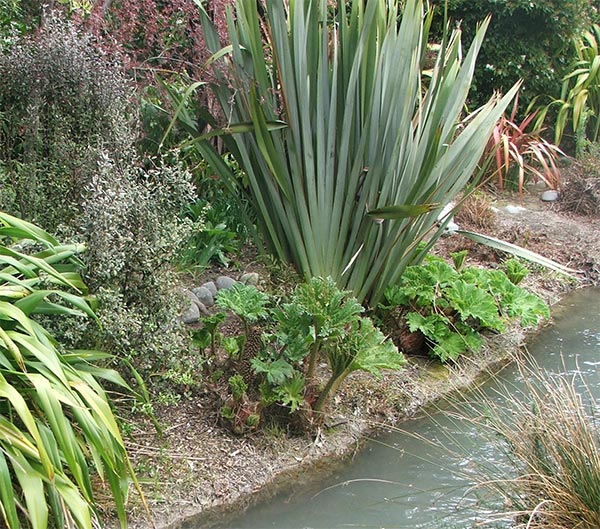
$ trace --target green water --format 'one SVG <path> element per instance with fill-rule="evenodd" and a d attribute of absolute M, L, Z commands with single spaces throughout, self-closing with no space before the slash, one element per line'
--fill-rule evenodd
<path fill-rule="evenodd" d="M 257 529 L 270 528 L 293 529 L 380 528 L 390 529 L 443 528 L 470 529 L 483 519 L 490 504 L 487 498 L 484 507 L 476 491 L 470 490 L 474 480 L 468 477 L 482 465 L 501 466 L 503 461 L 496 444 L 485 440 L 478 431 L 458 424 L 442 412 L 433 416 L 415 420 L 403 425 L 405 432 L 388 434 L 372 442 L 346 467 L 323 482 L 280 495 L 265 503 L 253 507 L 237 519 L 220 526 L 224 529 Z M 528 347 L 538 364 L 553 373 L 582 374 L 587 384 L 600 396 L 600 289 L 589 289 L 570 294 L 554 312 L 555 325 L 544 330 Z M 509 368 L 501 374 L 500 381 L 488 384 L 488 392 L 493 393 L 497 384 L 518 384 L 518 373 Z M 507 523 L 498 523 L 496 527 L 507 527 Z"/>

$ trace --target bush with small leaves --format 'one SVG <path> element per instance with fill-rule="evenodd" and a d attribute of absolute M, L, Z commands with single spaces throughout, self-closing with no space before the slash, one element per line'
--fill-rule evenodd
<path fill-rule="evenodd" d="M 96 53 L 92 39 L 76 31 L 72 26 L 52 15 L 35 35 L 21 37 L 0 54 L 0 122 L 0 159 L 11 176 L 11 185 L 16 196 L 14 203 L 1 205 L 25 218 L 33 219 L 46 229 L 56 232 L 61 225 L 70 225 L 81 213 L 82 195 L 97 167 L 100 152 L 108 152 L 116 164 L 123 165 L 130 161 L 135 134 L 130 125 L 131 107 L 130 103 L 131 91 L 118 65 Z"/>
<path fill-rule="evenodd" d="M 86 280 L 97 299 L 101 328 L 93 327 L 78 321 L 70 321 L 52 330 L 71 346 L 100 348 L 132 360 L 141 371 L 172 367 L 185 343 L 178 322 L 181 300 L 175 290 L 174 258 L 181 245 L 189 236 L 189 223 L 179 219 L 180 212 L 194 197 L 190 174 L 177 163 L 177 155 L 167 153 L 162 159 L 146 160 L 143 168 L 135 154 L 136 133 L 131 124 L 130 89 L 118 65 L 97 53 L 92 37 L 82 35 L 69 24 L 51 14 L 35 36 L 19 38 L 0 55 L 0 75 L 4 81 L 0 87 L 0 180 L 11 184 L 0 195 L 7 209 L 69 239 L 84 243 L 88 249 L 84 259 Z"/>

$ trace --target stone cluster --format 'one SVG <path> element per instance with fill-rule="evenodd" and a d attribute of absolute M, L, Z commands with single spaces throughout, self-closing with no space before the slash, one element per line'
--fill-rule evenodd
<path fill-rule="evenodd" d="M 223 275 L 218 277 L 213 281 L 207 281 L 199 286 L 183 290 L 183 292 L 188 299 L 187 307 L 181 316 L 181 321 L 186 324 L 197 324 L 202 316 L 211 314 L 208 309 L 215 304 L 215 299 L 219 291 L 230 288 L 239 283 L 257 286 L 259 281 L 259 275 L 254 272 L 248 272 L 240 275 L 238 279 Z"/>

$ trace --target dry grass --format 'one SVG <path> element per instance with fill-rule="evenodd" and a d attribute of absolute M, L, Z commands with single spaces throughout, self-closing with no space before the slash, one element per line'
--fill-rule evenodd
<path fill-rule="evenodd" d="M 511 477 L 485 474 L 493 467 L 485 466 L 486 472 L 479 475 L 480 486 L 490 489 L 502 498 L 510 512 L 502 514 L 502 519 L 512 515 L 516 528 L 537 529 L 597 529 L 600 525 L 600 433 L 595 418 L 589 413 L 594 406 L 594 400 L 587 390 L 584 400 L 577 389 L 576 380 L 548 374 L 535 367 L 526 366 L 523 362 L 520 375 L 524 381 L 524 388 L 521 395 L 512 388 L 505 388 L 501 391 L 506 400 L 506 405 L 501 407 L 484 394 L 477 406 L 484 405 L 485 413 L 471 420 L 479 424 L 497 440 L 511 465 L 514 473 Z"/>
<path fill-rule="evenodd" d="M 473 229 L 484 230 L 492 229 L 496 221 L 496 215 L 491 206 L 491 201 L 487 194 L 480 192 L 475 192 L 465 199 L 460 210 L 456 215 L 455 220 L 460 226 Z"/>
<path fill-rule="evenodd" d="M 574 166 L 575 169 L 561 191 L 561 210 L 571 213 L 587 216 L 596 216 L 600 215 L 600 148 L 591 143 L 585 153 L 579 158 Z"/>

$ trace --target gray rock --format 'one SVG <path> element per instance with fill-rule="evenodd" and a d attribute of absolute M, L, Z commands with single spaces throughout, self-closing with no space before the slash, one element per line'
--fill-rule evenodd
<path fill-rule="evenodd" d="M 213 295 L 209 289 L 203 286 L 199 286 L 191 291 L 195 294 L 201 304 L 202 303 L 205 307 L 210 307 L 214 305 L 214 299 Z"/>
<path fill-rule="evenodd" d="M 186 311 L 181 315 L 181 321 L 185 324 L 190 324 L 197 323 L 200 319 L 200 310 L 198 306 L 190 300 L 189 306 Z"/>
<path fill-rule="evenodd" d="M 551 202 L 555 201 L 559 198 L 559 194 L 557 190 L 548 190 L 544 192 L 543 192 L 541 196 L 541 200 L 547 202 Z"/>
<path fill-rule="evenodd" d="M 214 282 L 213 281 L 209 281 L 202 284 L 201 286 L 209 290 L 213 297 L 217 294 L 217 288 Z"/>
<path fill-rule="evenodd" d="M 245 273 L 240 276 L 240 282 L 246 285 L 257 286 L 259 282 L 259 277 L 258 273 L 254 272 L 248 272 L 250 273 Z"/>
<path fill-rule="evenodd" d="M 219 276 L 216 281 L 216 286 L 218 290 L 228 289 L 235 285 L 237 281 L 230 277 L 226 276 Z"/>
<path fill-rule="evenodd" d="M 199 302 L 195 304 L 199 309 L 200 313 L 206 316 L 210 316 L 210 312 L 207 308 L 202 302 Z"/>
<path fill-rule="evenodd" d="M 526 208 L 522 207 L 523 206 L 506 205 L 502 210 L 511 215 L 516 215 L 522 213 L 526 211 Z"/>
<path fill-rule="evenodd" d="M 210 313 L 204 303 L 199 300 L 195 293 L 186 289 L 184 293 L 188 298 L 193 305 L 197 307 L 200 313 L 205 315 L 209 315 Z"/>

